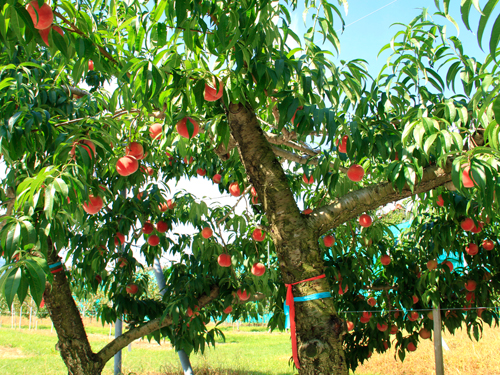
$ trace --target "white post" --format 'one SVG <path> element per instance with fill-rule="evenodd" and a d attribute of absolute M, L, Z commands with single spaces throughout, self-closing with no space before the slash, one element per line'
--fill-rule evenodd
<path fill-rule="evenodd" d="M 22 304 L 20 308 L 20 313 L 19 318 L 20 316 L 19 325 L 19 329 L 21 329 L 22 317 Z"/>
<path fill-rule="evenodd" d="M 438 305 L 433 307 L 433 312 L 434 334 L 434 343 L 435 359 L 436 375 L 444 375 L 444 367 L 442 345 L 442 329 L 441 318 L 440 305 Z"/>
<path fill-rule="evenodd" d="M 29 330 L 31 330 L 32 326 L 31 328 L 32 322 L 32 308 L 30 305 L 30 309 L 29 322 Z"/>
<path fill-rule="evenodd" d="M 121 374 L 122 364 L 122 351 L 120 350 L 115 354 L 114 359 L 114 375 L 116 375 Z M 115 338 L 117 338 L 122 335 L 122 319 L 121 321 L 119 317 L 115 323 Z"/>

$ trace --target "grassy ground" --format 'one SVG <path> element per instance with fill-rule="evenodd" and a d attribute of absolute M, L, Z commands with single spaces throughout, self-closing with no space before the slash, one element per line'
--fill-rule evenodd
<path fill-rule="evenodd" d="M 291 355 L 289 333 L 276 333 L 268 334 L 264 327 L 242 326 L 239 331 L 230 326 L 223 328 L 227 339 L 224 344 L 220 339 L 216 350 L 212 349 L 206 351 L 204 355 L 192 355 L 191 360 L 197 375 L 290 375 L 295 374 L 288 362 Z M 0 330 L 0 374 L 10 375 L 33 374 L 66 374 L 64 365 L 55 347 L 57 340 L 55 332 L 51 332 L 49 321 L 38 321 L 38 330 L 18 329 L 10 329 L 10 320 L 4 316 Z M 445 340 L 451 350 L 444 352 L 446 374 L 469 375 L 500 375 L 500 328 L 491 329 L 486 327 L 483 338 L 479 343 L 470 341 L 464 331 L 454 336 L 444 334 Z M 132 350 L 123 349 L 123 370 L 125 374 L 158 375 L 182 375 L 177 356 L 168 344 L 159 345 L 155 342 L 139 341 L 132 343 Z M 358 368 L 356 375 L 429 375 L 434 373 L 434 359 L 432 342 L 426 339 L 419 346 L 417 351 L 408 355 L 404 363 L 395 360 L 393 351 L 381 355 L 375 353 L 365 365 Z M 109 326 L 103 327 L 99 323 L 85 321 L 93 349 L 98 350 L 109 341 Z M 112 374 L 113 364 L 110 360 L 103 374 Z"/>

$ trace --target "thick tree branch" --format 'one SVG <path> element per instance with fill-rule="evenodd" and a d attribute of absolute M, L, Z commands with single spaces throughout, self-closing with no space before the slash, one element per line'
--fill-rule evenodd
<path fill-rule="evenodd" d="M 90 95 L 90 93 L 88 91 L 80 89 L 76 87 L 70 86 L 62 86 L 63 89 L 66 93 L 79 96 L 81 97 Z"/>
<path fill-rule="evenodd" d="M 308 156 L 301 156 L 289 151 L 287 151 L 275 146 L 272 147 L 275 154 L 288 160 L 291 161 L 302 164 L 315 165 L 319 165 L 319 161 Z M 338 171 L 345 173 L 347 172 L 346 167 L 338 167 Z M 330 163 L 331 169 L 335 171 L 335 167 L 333 163 Z"/>
<path fill-rule="evenodd" d="M 364 212 L 375 209 L 386 204 L 417 194 L 425 192 L 446 184 L 447 182 L 451 181 L 451 162 L 448 162 L 444 169 L 436 166 L 429 167 L 424 170 L 423 177 L 420 182 L 416 185 L 413 193 L 407 185 L 401 193 L 393 188 L 392 183 L 389 182 L 367 187 L 356 191 L 351 192 L 339 198 L 327 205 L 315 210 L 308 218 L 312 223 L 319 235 L 345 222 L 358 216 Z"/>
<path fill-rule="evenodd" d="M 169 316 L 162 320 L 159 318 L 152 320 L 147 323 L 136 328 L 131 329 L 111 342 L 102 349 L 97 354 L 102 363 L 105 363 L 113 357 L 117 352 L 125 347 L 130 343 L 137 339 L 145 336 L 153 332 L 169 325 L 173 322 L 172 318 Z M 201 308 L 208 304 L 218 296 L 219 292 L 219 287 L 215 284 L 211 289 L 210 295 L 204 295 L 199 298 L 197 305 Z"/>

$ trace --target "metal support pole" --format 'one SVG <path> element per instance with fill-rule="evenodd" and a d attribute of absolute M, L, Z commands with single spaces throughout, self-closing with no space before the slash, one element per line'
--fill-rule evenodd
<path fill-rule="evenodd" d="M 115 354 L 114 359 L 114 375 L 116 375 L 121 374 L 122 366 L 122 351 L 120 350 Z M 122 321 L 118 318 L 115 323 L 115 338 L 117 338 L 122 335 Z"/>
<path fill-rule="evenodd" d="M 443 360 L 442 339 L 442 327 L 441 320 L 440 305 L 436 305 L 433 309 L 434 338 L 435 363 L 436 371 L 436 375 L 444 375 L 444 364 Z"/>
<path fill-rule="evenodd" d="M 158 258 L 156 258 L 153 265 L 153 268 L 159 289 L 162 296 L 166 293 L 164 289 L 166 284 L 163 272 Z M 177 352 L 185 375 L 194 375 L 190 362 L 189 357 L 183 350 L 180 350 Z"/>

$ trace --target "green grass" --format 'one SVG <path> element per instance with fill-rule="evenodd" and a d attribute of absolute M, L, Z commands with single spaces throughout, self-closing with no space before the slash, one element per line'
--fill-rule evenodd
<path fill-rule="evenodd" d="M 207 349 L 204 354 L 192 355 L 191 361 L 194 368 L 219 369 L 210 374 L 259 375 L 269 374 L 280 375 L 291 375 L 295 373 L 288 363 L 291 354 L 290 339 L 289 334 L 283 333 L 268 334 L 265 327 L 241 326 L 239 332 L 227 326 L 222 329 L 226 337 L 226 342 L 222 343 L 220 339 L 216 349 Z M 55 333 L 51 333 L 49 328 L 35 331 L 4 328 L 0 328 L 0 374 L 10 375 L 33 374 L 65 374 L 66 370 L 59 353 L 55 349 L 57 338 Z M 172 374 L 179 373 L 180 366 L 177 354 L 167 345 L 158 346 L 155 342 L 147 342 L 133 343 L 131 353 L 126 347 L 123 351 L 123 373 L 128 374 Z M 93 350 L 96 351 L 106 345 L 109 326 L 102 327 L 95 325 L 87 328 Z M 104 374 L 113 374 L 113 361 L 110 360 L 105 369 Z"/>

